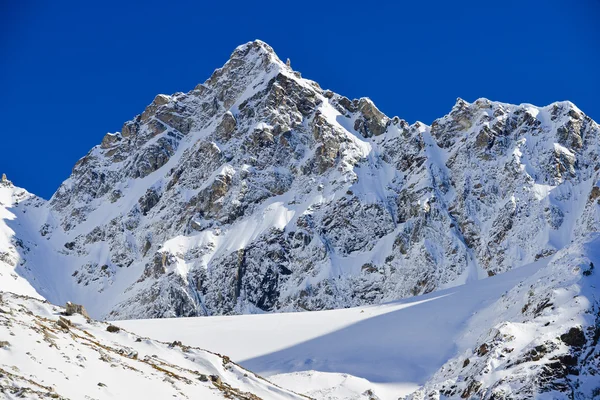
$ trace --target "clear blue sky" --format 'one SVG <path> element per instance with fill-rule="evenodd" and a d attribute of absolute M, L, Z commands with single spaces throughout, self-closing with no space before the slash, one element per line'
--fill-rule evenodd
<path fill-rule="evenodd" d="M 292 1 L 148 1 L 135 3 L 124 1 L 9 1 L 0 4 L 0 107 L 2 118 L 0 144 L 0 167 L 14 183 L 48 199 L 78 160 L 108 132 L 119 131 L 123 122 L 142 112 L 157 94 L 187 91 L 210 76 L 213 70 L 223 65 L 237 45 L 257 38 L 269 43 L 282 59 L 291 58 L 293 68 L 330 89 L 351 98 L 369 96 L 386 114 L 429 123 L 448 112 L 458 96 L 472 102 L 480 96 L 504 102 L 544 105 L 559 100 L 571 100 L 594 119 L 599 120 L 600 62 L 600 2 L 596 0 L 456 1 Z"/>

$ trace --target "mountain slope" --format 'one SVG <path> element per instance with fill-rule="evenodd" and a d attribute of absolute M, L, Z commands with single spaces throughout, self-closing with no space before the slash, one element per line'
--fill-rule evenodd
<path fill-rule="evenodd" d="M 542 108 L 526 104 L 517 106 L 480 99 L 471 104 L 459 99 L 449 114 L 427 125 L 387 117 L 367 98 L 352 100 L 321 88 L 280 61 L 268 45 L 256 40 L 237 48 L 226 64 L 188 94 L 159 95 L 145 111 L 106 138 L 75 165 L 72 174 L 43 208 L 42 221 L 15 232 L 45 245 L 18 256 L 25 269 L 45 271 L 42 261 L 52 258 L 53 274 L 36 282 L 28 278 L 38 292 L 59 305 L 70 299 L 87 305 L 92 316 L 115 319 L 231 314 L 328 309 L 376 303 L 427 293 L 507 271 L 555 253 L 575 239 L 599 230 L 599 126 L 569 102 L 558 102 Z"/>
<path fill-rule="evenodd" d="M 600 397 L 600 278 L 595 266 L 600 264 L 600 236 L 595 234 L 558 252 L 547 266 L 506 293 L 502 298 L 470 320 L 462 338 L 457 343 L 457 355 L 444 364 L 421 389 L 411 395 L 409 399 L 471 398 L 492 399 L 521 398 L 554 399 L 589 399 Z"/>
<path fill-rule="evenodd" d="M 145 338 L 126 332 L 108 324 L 89 320 L 81 315 L 61 316 L 65 310 L 37 299 L 0 292 L 0 397 L 37 399 L 48 398 L 71 399 L 175 398 L 230 399 L 250 400 L 263 399 L 298 399 L 305 398 L 270 383 L 217 354 L 175 343 L 168 344 Z"/>
<path fill-rule="evenodd" d="M 319 399 L 365 398 L 367 392 L 382 399 L 393 399 L 412 393 L 410 399 L 456 398 L 515 399 L 537 398 L 560 399 L 587 399 L 600 392 L 600 363 L 598 338 L 600 334 L 600 304 L 598 272 L 594 268 L 600 261 L 600 238 L 596 234 L 550 257 L 487 279 L 426 295 L 382 305 L 308 313 L 251 315 L 243 316 L 119 321 L 117 325 L 167 340 L 179 339 L 187 343 L 200 344 L 227 354 L 243 365 L 266 376 L 284 386 Z"/>
<path fill-rule="evenodd" d="M 321 373 L 339 373 L 367 379 L 371 384 L 361 390 L 373 389 L 379 397 L 396 399 L 400 394 L 412 392 L 455 354 L 455 342 L 462 336 L 465 323 L 476 313 L 495 302 L 506 292 L 549 261 L 541 260 L 536 263 L 488 279 L 425 295 L 385 304 L 345 309 L 303 313 L 277 313 L 273 314 L 192 318 L 133 320 L 114 322 L 119 326 L 164 340 L 180 340 L 186 343 L 203 344 L 209 348 L 227 355 L 237 362 L 277 381 L 280 374 L 292 374 L 297 388 L 304 382 L 302 373 L 317 371 Z M 239 340 L 239 332 L 243 332 L 243 340 Z"/>
<path fill-rule="evenodd" d="M 39 244 L 43 244 L 37 231 L 41 222 L 46 219 L 47 212 L 44 201 L 23 189 L 16 187 L 3 175 L 0 181 L 0 291 L 8 291 L 38 298 L 44 298 L 35 289 L 40 289 L 45 285 L 44 276 L 51 276 L 48 280 L 53 281 L 54 265 L 45 265 L 45 269 L 34 269 L 35 262 L 31 259 L 41 252 L 37 248 Z M 50 293 L 44 293 L 50 297 Z M 26 258 L 32 260 L 27 262 Z"/>

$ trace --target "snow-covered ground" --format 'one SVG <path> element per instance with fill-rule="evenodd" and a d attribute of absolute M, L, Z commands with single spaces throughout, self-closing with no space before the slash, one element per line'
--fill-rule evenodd
<path fill-rule="evenodd" d="M 369 389 L 382 399 L 396 399 L 413 391 L 422 384 L 448 360 L 463 349 L 456 346 L 460 338 L 465 335 L 477 337 L 490 326 L 466 328 L 469 320 L 476 314 L 499 299 L 502 295 L 546 264 L 547 260 L 541 261 L 483 280 L 421 296 L 382 305 L 316 312 L 167 319 L 119 321 L 117 325 L 140 334 L 166 341 L 179 340 L 186 344 L 204 348 L 227 355 L 240 364 L 287 388 L 321 399 L 344 399 L 358 397 Z"/>
<path fill-rule="evenodd" d="M 106 323 L 89 320 L 78 314 L 63 316 L 63 309 L 37 299 L 0 292 L 0 399 L 38 399 L 47 398 L 70 399 L 210 399 L 262 399 L 285 400 L 300 399 L 304 397 L 272 384 L 217 354 L 175 343 L 169 344 L 141 337 L 115 328 Z"/>

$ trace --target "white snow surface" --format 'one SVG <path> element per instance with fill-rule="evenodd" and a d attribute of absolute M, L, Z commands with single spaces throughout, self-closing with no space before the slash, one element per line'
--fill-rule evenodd
<path fill-rule="evenodd" d="M 121 330 L 117 332 L 109 332 L 107 323 L 88 320 L 83 315 L 60 316 L 65 310 L 37 299 L 0 292 L 0 399 L 40 399 L 44 398 L 77 399 L 223 399 L 228 398 L 249 399 L 249 393 L 263 399 L 284 400 L 300 399 L 304 397 L 277 386 L 214 353 L 173 343 L 164 343 Z M 68 325 L 59 326 L 58 321 L 60 317 Z"/>
<path fill-rule="evenodd" d="M 370 389 L 382 399 L 394 399 L 412 392 L 421 385 L 449 359 L 466 347 L 457 345 L 465 335 L 477 337 L 488 329 L 489 325 L 467 326 L 470 320 L 496 301 L 509 290 L 547 264 L 549 260 L 545 259 L 500 275 L 422 296 L 381 305 L 318 312 L 143 320 L 117 321 L 118 326 L 166 341 L 180 340 L 184 343 L 202 347 L 227 355 L 240 364 L 286 387 L 319 399 L 335 399 L 360 398 L 361 394 Z"/>

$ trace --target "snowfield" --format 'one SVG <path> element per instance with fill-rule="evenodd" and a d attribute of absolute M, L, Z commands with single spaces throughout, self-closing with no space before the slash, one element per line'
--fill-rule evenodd
<path fill-rule="evenodd" d="M 490 327 L 485 325 L 467 327 L 468 322 L 515 286 L 547 264 L 548 260 L 541 260 L 533 264 L 509 271 L 501 275 L 429 294 L 382 305 L 316 312 L 121 321 L 114 322 L 125 329 L 165 341 L 179 340 L 186 344 L 202 347 L 226 355 L 243 366 L 283 386 L 319 399 L 341 399 L 356 398 L 369 389 L 382 399 L 394 399 L 412 392 L 421 385 L 451 357 L 465 349 L 456 345 L 464 335 L 477 337 Z"/>

